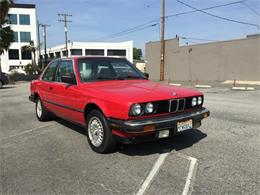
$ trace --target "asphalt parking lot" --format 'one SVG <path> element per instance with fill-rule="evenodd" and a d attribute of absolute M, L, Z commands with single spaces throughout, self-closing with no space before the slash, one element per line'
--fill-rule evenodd
<path fill-rule="evenodd" d="M 29 83 L 22 83 L 6 86 L 0 90 L 0 194 L 7 194 L 135 194 L 188 194 L 192 192 L 192 194 L 260 194 L 260 90 L 252 91 L 232 91 L 227 88 L 214 88 L 205 90 L 205 105 L 211 112 L 211 116 L 205 120 L 200 128 L 186 132 L 182 135 L 172 139 L 162 140 L 157 142 L 126 146 L 120 146 L 115 153 L 103 155 L 95 153 L 91 150 L 81 128 L 59 119 L 42 123 L 37 121 L 34 110 L 34 104 L 28 101 Z"/>

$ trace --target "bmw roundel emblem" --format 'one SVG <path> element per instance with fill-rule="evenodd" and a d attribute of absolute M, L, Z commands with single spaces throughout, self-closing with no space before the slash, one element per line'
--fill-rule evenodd
<path fill-rule="evenodd" d="M 175 96 L 178 94 L 175 92 L 173 92 L 172 95 Z"/>

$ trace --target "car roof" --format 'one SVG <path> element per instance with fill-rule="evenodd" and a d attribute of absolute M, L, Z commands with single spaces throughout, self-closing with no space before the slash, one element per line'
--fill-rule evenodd
<path fill-rule="evenodd" d="M 104 56 L 75 56 L 71 57 L 67 57 L 57 58 L 57 60 L 76 59 L 76 60 L 81 59 L 113 59 L 117 60 L 119 59 L 128 60 L 125 58 L 116 57 Z"/>

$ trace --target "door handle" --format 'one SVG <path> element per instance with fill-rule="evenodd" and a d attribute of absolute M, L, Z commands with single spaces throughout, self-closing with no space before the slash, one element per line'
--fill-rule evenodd
<path fill-rule="evenodd" d="M 49 90 L 53 90 L 53 87 L 49 87 Z"/>

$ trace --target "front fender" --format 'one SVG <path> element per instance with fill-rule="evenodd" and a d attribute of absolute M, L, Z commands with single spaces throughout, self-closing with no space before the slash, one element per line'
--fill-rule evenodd
<path fill-rule="evenodd" d="M 126 119 L 128 118 L 128 106 L 118 102 L 115 102 L 106 100 L 94 99 L 90 99 L 88 103 L 84 106 L 86 107 L 89 104 L 95 104 L 103 113 L 107 118 L 111 118 Z"/>

